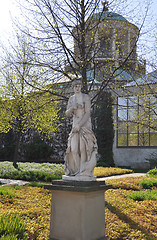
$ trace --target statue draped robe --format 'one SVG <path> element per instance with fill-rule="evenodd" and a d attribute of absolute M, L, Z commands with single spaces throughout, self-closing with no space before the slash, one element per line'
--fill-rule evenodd
<path fill-rule="evenodd" d="M 93 174 L 94 168 L 96 164 L 97 144 L 97 142 L 91 127 L 91 120 L 90 115 L 89 113 L 89 118 L 87 112 L 89 111 L 90 113 L 90 99 L 88 95 L 86 94 L 81 93 L 82 98 L 80 103 L 78 103 L 74 95 L 70 98 L 68 103 L 67 110 L 72 106 L 74 105 L 78 105 L 78 109 L 74 111 L 73 116 L 73 123 L 71 133 L 69 134 L 68 143 L 67 149 L 65 157 L 65 174 L 68 176 L 89 176 L 89 177 L 93 176 Z M 71 147 L 76 135 L 77 135 L 78 143 L 77 141 L 78 147 L 78 153 L 79 159 L 74 158 Z M 73 130 L 77 125 L 80 121 L 80 115 L 82 119 L 87 113 L 87 118 L 80 128 L 81 129 L 77 132 L 73 132 Z M 81 140 L 84 145 L 85 155 L 85 161 L 81 162 L 81 153 L 80 144 Z"/>

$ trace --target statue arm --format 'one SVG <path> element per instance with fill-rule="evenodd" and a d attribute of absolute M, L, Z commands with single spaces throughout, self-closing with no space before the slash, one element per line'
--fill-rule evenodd
<path fill-rule="evenodd" d="M 91 104 L 89 96 L 86 96 L 85 103 L 85 113 L 79 123 L 75 128 L 74 126 L 73 132 L 78 132 L 83 125 L 87 122 L 90 116 L 90 112 Z"/>
<path fill-rule="evenodd" d="M 90 116 L 91 104 L 91 102 L 89 97 L 87 94 L 85 101 L 85 113 L 82 118 L 80 122 L 79 123 L 80 128 L 87 122 Z"/>
<path fill-rule="evenodd" d="M 73 106 L 72 101 L 72 99 L 71 96 L 68 102 L 67 109 L 65 113 L 67 117 L 71 117 L 70 116 L 76 108 L 77 107 Z"/>

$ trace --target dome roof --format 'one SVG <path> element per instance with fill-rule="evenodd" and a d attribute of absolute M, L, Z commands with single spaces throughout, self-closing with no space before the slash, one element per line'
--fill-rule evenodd
<path fill-rule="evenodd" d="M 101 20 L 113 19 L 116 20 L 127 21 L 124 17 L 116 13 L 112 12 L 105 11 L 105 12 L 100 13 L 102 12 L 100 12 L 95 14 L 88 19 L 92 19 L 95 20 L 101 18 Z"/>

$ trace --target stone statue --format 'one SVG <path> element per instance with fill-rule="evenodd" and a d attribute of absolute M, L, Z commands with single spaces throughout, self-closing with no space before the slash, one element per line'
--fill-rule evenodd
<path fill-rule="evenodd" d="M 81 91 L 82 83 L 80 79 L 76 79 L 72 81 L 72 86 L 75 94 L 69 98 L 66 112 L 66 116 L 69 117 L 73 114 L 73 120 L 72 129 L 68 139 L 68 145 L 65 157 L 65 175 L 68 176 L 82 177 L 83 178 L 86 176 L 87 179 L 93 177 L 93 172 L 96 165 L 97 143 L 96 139 L 92 130 L 90 113 L 91 107 L 90 98 L 87 94 L 83 94 Z"/>

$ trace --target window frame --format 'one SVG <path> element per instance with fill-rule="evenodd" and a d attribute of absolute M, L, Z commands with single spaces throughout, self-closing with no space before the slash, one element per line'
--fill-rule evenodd
<path fill-rule="evenodd" d="M 131 95 L 126 97 L 121 96 L 117 97 L 117 101 L 116 106 L 117 104 L 116 113 L 116 147 L 119 148 L 157 148 L 157 144 L 155 145 L 151 145 L 151 133 L 153 133 L 150 126 L 148 126 L 148 130 L 146 133 L 142 132 L 139 131 L 140 126 L 139 122 L 135 124 L 137 124 L 137 132 L 130 133 L 132 132 L 128 131 L 129 125 L 128 123 L 130 122 L 131 123 L 133 121 L 129 120 L 129 99 L 133 97 L 137 98 L 137 102 L 136 104 L 137 108 L 137 112 L 138 116 L 140 111 L 139 102 L 142 97 L 145 97 L 145 95 Z M 127 103 L 126 105 L 127 117 L 125 122 L 125 120 L 121 121 L 119 121 L 119 114 L 118 116 L 119 106 L 120 106 L 118 100 L 120 99 L 118 98 L 123 98 L 126 102 Z M 137 134 L 137 145 L 129 145 L 129 134 Z M 140 135 L 142 135 L 143 133 L 143 141 L 145 135 L 148 134 L 149 140 L 148 138 L 149 145 L 140 145 Z M 125 137 L 126 135 L 126 145 L 119 145 L 118 142 L 119 139 L 118 138 L 119 134 L 125 135 L 123 136 Z M 119 122 L 124 123 L 126 123 L 126 133 L 119 133 L 119 126 Z M 149 100 L 149 122 L 150 120 L 150 106 L 151 102 L 150 98 L 151 94 L 148 94 Z M 157 131 L 153 132 L 157 135 Z"/>

